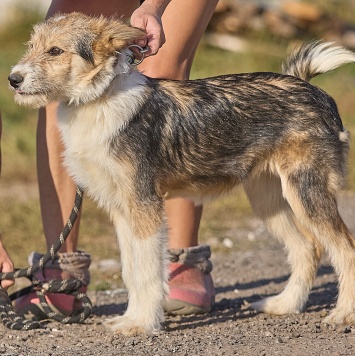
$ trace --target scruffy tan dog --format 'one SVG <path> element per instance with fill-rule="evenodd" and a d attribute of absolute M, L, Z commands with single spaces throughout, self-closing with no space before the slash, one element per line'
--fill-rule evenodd
<path fill-rule="evenodd" d="M 354 54 L 342 48 L 319 42 L 304 46 L 295 51 L 285 64 L 282 75 L 273 73 L 254 73 L 222 76 L 191 81 L 158 80 L 146 77 L 130 65 L 132 54 L 128 47 L 143 33 L 118 20 L 90 17 L 77 13 L 58 15 L 34 27 L 27 53 L 12 70 L 9 80 L 18 104 L 38 107 L 59 99 L 59 125 L 65 146 L 65 164 L 75 181 L 108 212 L 116 228 L 122 254 L 122 274 L 129 292 L 129 304 L 125 314 L 108 320 L 105 324 L 113 331 L 128 334 L 151 332 L 159 328 L 163 318 L 163 301 L 167 291 L 166 224 L 163 200 L 178 196 L 192 198 L 198 205 L 227 192 L 237 185 L 242 184 L 256 213 L 262 218 L 273 235 L 286 244 L 292 271 L 288 284 L 280 294 L 254 304 L 257 310 L 274 314 L 299 313 L 304 308 L 323 250 L 328 251 L 339 279 L 339 297 L 336 307 L 324 321 L 331 323 L 355 323 L 355 242 L 338 213 L 336 195 L 343 184 L 349 141 L 333 99 L 322 90 L 307 83 L 311 77 L 355 60 Z"/>

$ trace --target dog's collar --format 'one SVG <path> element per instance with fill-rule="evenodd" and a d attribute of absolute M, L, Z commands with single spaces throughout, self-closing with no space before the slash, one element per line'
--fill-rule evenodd
<path fill-rule="evenodd" d="M 133 66 L 135 66 L 139 65 L 143 61 L 145 57 L 145 53 L 149 51 L 149 47 L 148 46 L 142 47 L 138 45 L 133 44 L 129 46 L 128 47 L 128 52 L 127 50 L 124 54 L 128 63 Z M 138 52 L 139 52 L 141 56 L 140 58 L 136 58 L 136 54 L 131 50 L 131 48 L 135 48 L 137 53 Z M 119 51 L 115 51 L 116 56 L 121 55 L 123 54 Z"/>

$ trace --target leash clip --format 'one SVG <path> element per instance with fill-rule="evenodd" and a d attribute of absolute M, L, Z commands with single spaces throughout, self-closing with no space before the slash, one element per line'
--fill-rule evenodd
<path fill-rule="evenodd" d="M 126 57 L 127 61 L 130 65 L 135 66 L 139 65 L 143 61 L 145 57 L 145 53 L 149 51 L 149 47 L 148 46 L 142 47 L 138 45 L 134 44 L 128 46 L 130 53 L 126 53 Z M 138 59 L 137 60 L 135 53 L 130 49 L 133 48 L 137 50 L 134 52 L 140 52 L 138 53 L 142 56 Z M 118 51 L 116 51 L 116 53 L 121 55 L 122 53 Z"/>

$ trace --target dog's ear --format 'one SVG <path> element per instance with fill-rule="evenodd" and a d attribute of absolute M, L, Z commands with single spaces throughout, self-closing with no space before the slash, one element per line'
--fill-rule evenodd
<path fill-rule="evenodd" d="M 84 35 L 77 44 L 77 51 L 80 56 L 87 61 L 93 64 L 94 64 L 94 56 L 92 48 L 92 40 L 90 36 L 88 35 Z"/>
<path fill-rule="evenodd" d="M 121 50 L 129 45 L 134 43 L 135 40 L 140 39 L 145 37 L 145 32 L 137 28 L 131 26 L 120 20 L 114 19 L 109 19 L 103 27 L 97 37 L 94 41 L 92 47 L 93 52 L 95 57 L 104 58 L 111 56 L 115 51 Z"/>

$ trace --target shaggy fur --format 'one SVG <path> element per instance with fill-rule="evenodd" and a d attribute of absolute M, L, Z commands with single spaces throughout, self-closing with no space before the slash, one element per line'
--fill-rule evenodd
<path fill-rule="evenodd" d="M 180 81 L 152 79 L 133 69 L 127 60 L 128 46 L 143 33 L 115 19 L 93 18 L 77 13 L 58 15 L 34 27 L 27 53 L 13 68 L 9 78 L 11 86 L 15 91 L 15 100 L 20 104 L 38 107 L 59 99 L 58 121 L 65 146 L 64 162 L 74 179 L 110 216 L 115 225 L 122 254 L 123 278 L 129 291 L 129 303 L 126 313 L 105 322 L 109 329 L 126 334 L 149 333 L 159 328 L 163 318 L 163 301 L 167 291 L 166 224 L 163 200 L 174 197 L 189 197 L 199 204 L 229 191 L 237 185 L 242 184 L 257 215 L 261 217 L 272 234 L 286 245 L 292 272 L 287 287 L 279 294 L 252 305 L 258 310 L 275 314 L 299 313 L 305 306 L 323 250 L 328 251 L 339 279 L 339 297 L 336 307 L 324 321 L 331 323 L 355 323 L 355 242 L 338 213 L 336 195 L 344 181 L 349 142 L 348 134 L 343 126 L 333 99 L 323 91 L 307 82 L 311 77 L 355 60 L 354 53 L 327 43 L 313 43 L 299 48 L 290 56 L 283 69 L 284 74 L 268 73 L 252 73 L 222 76 L 191 81 Z"/>

